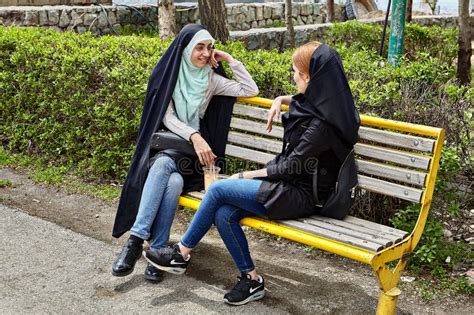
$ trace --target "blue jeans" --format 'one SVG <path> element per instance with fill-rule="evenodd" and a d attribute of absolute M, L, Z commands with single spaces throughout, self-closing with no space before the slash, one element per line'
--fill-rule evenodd
<path fill-rule="evenodd" d="M 220 235 L 240 272 L 245 273 L 252 271 L 255 267 L 251 258 L 246 237 L 239 223 L 242 218 L 256 215 L 266 217 L 267 211 L 264 206 L 256 201 L 256 196 L 262 182 L 259 180 L 239 179 L 229 179 L 215 182 L 210 186 L 203 199 L 200 206 L 185 234 L 181 240 L 181 244 L 189 248 L 194 248 L 204 236 L 214 223 L 219 231 Z"/>
<path fill-rule="evenodd" d="M 149 171 L 143 190 L 138 213 L 133 226 L 131 230 L 131 234 L 145 240 L 150 240 L 151 244 L 151 248 L 158 248 L 167 246 L 169 238 L 171 226 L 175 215 L 179 197 L 181 195 L 183 187 L 183 178 L 178 172 L 174 160 L 167 156 L 160 156 L 153 164 Z"/>

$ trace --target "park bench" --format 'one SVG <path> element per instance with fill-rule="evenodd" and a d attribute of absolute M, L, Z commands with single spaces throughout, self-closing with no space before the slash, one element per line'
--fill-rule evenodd
<path fill-rule="evenodd" d="M 314 216 L 297 220 L 271 221 L 256 217 L 243 218 L 242 224 L 341 256 L 370 265 L 376 274 L 381 289 L 376 314 L 394 314 L 396 307 L 396 303 L 400 290 L 396 287 L 402 271 L 406 265 L 408 256 L 413 252 L 423 232 L 431 204 L 444 136 L 443 129 L 383 119 L 361 115 L 360 140 L 355 146 L 360 193 L 381 194 L 411 202 L 420 205 L 419 216 L 413 231 L 404 231 L 380 224 L 351 216 L 347 216 L 343 221 L 319 216 Z M 273 101 L 269 99 L 255 97 L 239 99 L 234 108 L 226 151 L 227 156 L 264 164 L 273 158 L 282 148 L 283 127 L 274 125 L 270 135 L 265 131 L 268 109 Z M 192 192 L 180 198 L 180 205 L 196 210 L 203 196 L 202 192 Z M 392 270 L 387 264 L 398 260 L 395 266 Z"/>

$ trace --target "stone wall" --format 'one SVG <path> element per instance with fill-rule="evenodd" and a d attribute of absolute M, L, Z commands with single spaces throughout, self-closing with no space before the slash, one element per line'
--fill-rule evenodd
<path fill-rule="evenodd" d="M 145 17 L 155 23 L 157 18 L 157 6 L 146 6 L 136 7 L 140 14 L 130 7 L 124 6 L 95 6 L 30 6 L 0 7 L 0 25 L 35 26 L 42 26 L 60 30 L 81 32 L 90 31 L 96 34 L 105 34 L 111 32 L 111 26 L 116 27 L 130 25 L 144 27 L 148 25 Z M 230 31 L 241 30 L 248 30 L 252 28 L 284 26 L 284 3 L 267 3 L 263 4 L 226 4 Z M 326 6 L 321 4 L 297 3 L 293 5 L 293 20 L 296 26 L 326 22 Z M 176 8 L 176 21 L 179 28 L 188 23 L 200 23 L 197 6 L 186 6 L 178 4 Z M 335 15 L 338 20 L 343 21 L 342 6 L 335 5 Z"/>
<path fill-rule="evenodd" d="M 111 5 L 113 0 L 0 0 L 0 6 L 29 6 L 52 5 L 84 5 L 95 4 L 100 3 L 104 5 Z"/>
<path fill-rule="evenodd" d="M 284 49 L 288 47 L 288 42 L 285 28 L 268 28 L 266 29 L 254 29 L 246 31 L 236 31 L 231 33 L 231 40 L 239 40 L 244 42 L 247 49 L 251 50 L 256 49 Z M 322 40 L 327 31 L 331 26 L 330 22 L 325 24 L 321 24 L 300 26 L 295 27 L 296 37 L 296 47 L 311 40 Z M 444 27 L 453 27 L 458 25 L 458 20 L 457 16 L 416 16 L 411 20 L 415 23 L 425 26 L 429 26 L 438 25 Z M 383 25 L 384 21 L 384 18 L 379 18 L 373 19 L 358 20 L 367 23 L 374 23 Z M 470 21 L 471 27 L 474 27 L 474 16 L 470 16 Z"/>
<path fill-rule="evenodd" d="M 252 28 L 259 28 L 284 26 L 285 3 L 273 2 L 275 3 L 248 3 L 226 4 L 227 15 L 228 19 L 228 26 L 230 31 L 244 30 L 248 30 Z M 296 25 L 307 25 L 312 24 L 325 23 L 327 19 L 326 8 L 326 4 L 312 3 L 293 3 L 292 10 L 293 23 Z M 194 23 L 198 22 L 199 16 L 197 7 L 182 6 L 177 3 L 176 19 L 179 25 L 184 25 L 186 21 Z M 335 4 L 335 18 L 339 21 L 344 21 L 343 10 L 343 6 Z"/>

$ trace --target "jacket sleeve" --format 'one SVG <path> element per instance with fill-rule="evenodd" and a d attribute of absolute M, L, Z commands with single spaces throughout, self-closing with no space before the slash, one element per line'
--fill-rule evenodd
<path fill-rule="evenodd" d="M 178 135 L 186 140 L 190 140 L 190 136 L 194 133 L 198 131 L 189 126 L 180 120 L 178 118 L 175 111 L 173 102 L 171 100 L 163 119 L 163 124 L 172 132 Z"/>
<path fill-rule="evenodd" d="M 234 74 L 237 80 L 231 80 L 223 77 L 219 75 L 214 75 L 215 85 L 214 95 L 222 95 L 240 97 L 249 97 L 257 95 L 259 93 L 259 89 L 253 79 L 244 66 L 240 61 L 235 60 L 234 62 L 229 64 L 229 66 Z"/>
<path fill-rule="evenodd" d="M 330 148 L 329 141 L 331 141 L 325 126 L 320 124 L 318 119 L 313 119 L 307 129 L 302 135 L 293 151 L 286 157 L 282 157 L 273 163 L 267 163 L 267 170 L 268 178 L 274 180 L 281 180 L 288 181 L 310 169 L 315 166 L 315 159 L 323 152 Z"/>

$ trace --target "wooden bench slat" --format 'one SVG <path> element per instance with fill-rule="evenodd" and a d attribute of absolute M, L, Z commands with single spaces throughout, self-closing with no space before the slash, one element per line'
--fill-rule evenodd
<path fill-rule="evenodd" d="M 333 231 L 329 231 L 325 229 L 307 224 L 301 222 L 296 220 L 282 220 L 277 222 L 282 225 L 298 229 L 306 232 L 312 234 L 329 239 L 337 241 L 341 243 L 348 244 L 361 248 L 375 252 L 382 250 L 384 246 L 377 243 L 364 240 L 339 233 Z"/>
<path fill-rule="evenodd" d="M 358 176 L 359 183 L 359 187 L 370 191 L 410 201 L 417 203 L 421 201 L 423 191 L 422 190 L 393 183 L 369 177 L 362 175 Z"/>
<path fill-rule="evenodd" d="M 433 152 L 435 140 L 431 139 L 425 138 L 404 134 L 383 130 L 376 129 L 365 127 L 360 127 L 359 132 L 359 137 L 364 140 L 371 141 L 384 144 L 391 146 L 395 146 L 403 148 L 426 152 Z"/>
<path fill-rule="evenodd" d="M 394 163 L 419 169 L 428 170 L 430 164 L 431 158 L 415 154 L 398 150 L 390 149 L 367 144 L 356 143 L 354 147 L 356 154 L 380 160 Z"/>
<path fill-rule="evenodd" d="M 360 159 L 356 159 L 358 167 L 359 172 L 367 174 L 386 178 L 406 183 L 420 186 L 424 186 L 427 174 L 423 173 L 405 169 L 404 168 L 394 167 L 377 163 L 366 161 Z"/>
<path fill-rule="evenodd" d="M 262 164 L 266 164 L 269 161 L 273 159 L 275 155 L 263 152 L 256 151 L 254 150 L 241 147 L 229 144 L 227 144 L 225 153 L 228 155 L 239 158 L 258 163 Z"/>
<path fill-rule="evenodd" d="M 273 126 L 271 133 L 266 132 L 266 124 L 234 117 L 231 121 L 230 127 L 241 130 L 255 133 L 266 136 L 279 138 L 282 139 L 283 137 L 283 128 L 278 126 Z"/>
<path fill-rule="evenodd" d="M 381 230 L 382 228 L 375 229 L 364 226 L 357 224 L 351 222 L 346 220 L 347 217 L 342 220 L 335 219 L 318 215 L 313 215 L 313 216 L 306 218 L 301 219 L 303 222 L 313 224 L 321 224 L 319 225 L 325 224 L 329 226 L 336 226 L 344 229 L 356 231 L 362 233 L 367 236 L 367 240 L 372 240 L 381 239 L 380 243 L 381 242 L 385 242 L 385 244 L 388 242 L 396 242 L 401 241 L 406 232 L 404 234 L 394 233 L 388 233 Z M 374 223 L 374 226 L 386 227 L 380 224 Z"/>
<path fill-rule="evenodd" d="M 266 122 L 268 118 L 268 115 L 269 109 L 267 109 L 251 106 L 243 105 L 236 103 L 234 106 L 233 113 L 238 115 L 250 117 L 250 118 L 262 120 Z M 279 119 L 275 122 L 281 122 L 281 116 L 281 112 Z"/>
<path fill-rule="evenodd" d="M 409 234 L 408 232 L 391 227 L 384 225 L 379 224 L 371 221 L 365 220 L 352 216 L 346 216 L 348 217 L 344 218 L 344 222 L 349 223 L 363 227 L 374 231 L 377 232 L 377 231 L 389 234 L 391 234 L 400 238 L 403 239 Z"/>
<path fill-rule="evenodd" d="M 230 131 L 228 137 L 228 142 L 242 145 L 265 151 L 269 151 L 277 154 L 282 151 L 282 142 L 248 134 L 239 133 L 234 131 Z"/>
<path fill-rule="evenodd" d="M 297 221 L 317 227 L 321 228 L 325 230 L 335 232 L 341 235 L 345 235 L 365 241 L 376 243 L 380 245 L 384 248 L 393 244 L 395 240 L 374 235 L 345 227 L 344 227 L 319 220 L 311 219 L 307 219 L 301 218 L 303 219 L 297 219 Z"/>

